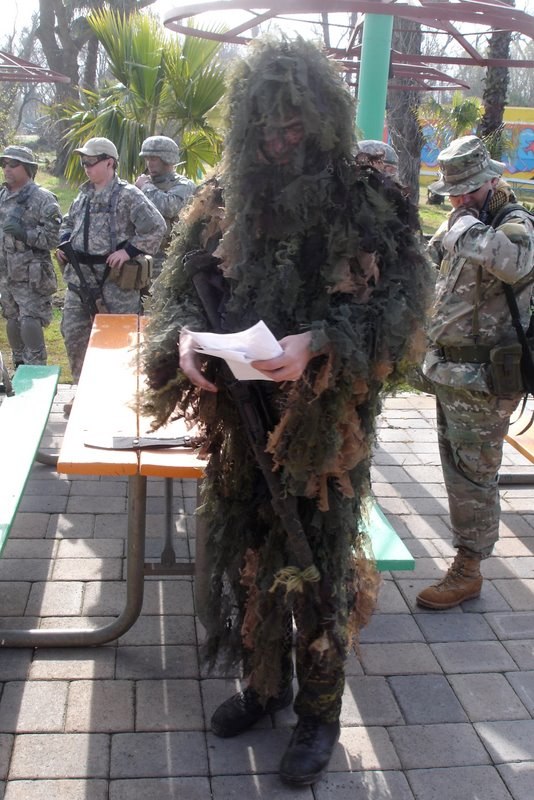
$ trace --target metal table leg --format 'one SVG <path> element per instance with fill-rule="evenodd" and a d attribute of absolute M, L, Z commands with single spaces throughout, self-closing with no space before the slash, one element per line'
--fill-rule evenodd
<path fill-rule="evenodd" d="M 129 478 L 128 489 L 127 571 L 126 587 L 127 595 L 125 607 L 121 614 L 112 623 L 96 629 L 81 629 L 59 630 L 54 629 L 0 630 L 0 647 L 79 647 L 103 644 L 118 638 L 131 628 L 139 616 L 142 608 L 144 585 L 144 565 L 146 518 L 146 494 L 147 480 L 145 476 L 136 475 Z"/>
<path fill-rule="evenodd" d="M 159 562 L 145 562 L 144 567 L 144 574 L 151 576 L 169 576 L 173 575 L 186 576 L 190 576 L 195 575 L 195 562 L 183 563 L 177 563 L 173 542 L 174 529 L 173 524 L 173 479 L 166 477 L 164 480 L 165 498 L 164 533 L 164 545 Z"/>

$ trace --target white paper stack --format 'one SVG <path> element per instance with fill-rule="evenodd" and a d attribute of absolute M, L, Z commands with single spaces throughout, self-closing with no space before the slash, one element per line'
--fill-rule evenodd
<path fill-rule="evenodd" d="M 271 380 L 250 365 L 251 361 L 271 359 L 281 355 L 283 351 L 280 345 L 272 333 L 262 320 L 249 329 L 237 333 L 219 334 L 208 332 L 199 332 L 185 329 L 194 339 L 197 352 L 225 359 L 236 379 L 241 380 Z"/>

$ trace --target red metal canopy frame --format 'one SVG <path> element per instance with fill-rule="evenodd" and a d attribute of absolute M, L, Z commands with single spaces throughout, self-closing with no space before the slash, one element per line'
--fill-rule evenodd
<path fill-rule="evenodd" d="M 181 34 L 197 36 L 226 43 L 247 44 L 253 36 L 253 28 L 271 20 L 312 24 L 323 27 L 325 18 L 331 28 L 345 28 L 346 45 L 339 48 L 327 48 L 336 60 L 358 59 L 362 46 L 356 41 L 364 13 L 393 16 L 419 23 L 429 29 L 429 33 L 442 32 L 452 37 L 464 51 L 464 56 L 436 56 L 399 54 L 392 51 L 393 62 L 416 65 L 437 64 L 465 64 L 483 66 L 534 67 L 534 60 L 489 59 L 467 38 L 472 35 L 461 31 L 452 23 L 469 23 L 480 27 L 476 34 L 490 34 L 492 30 L 517 32 L 534 39 L 534 17 L 499 0 L 280 0 L 271 3 L 267 9 L 250 0 L 210 0 L 179 5 L 164 16 L 164 26 Z M 225 31 L 200 26 L 201 21 L 193 18 L 223 12 L 229 20 L 233 11 L 241 11 L 245 15 L 242 21 Z M 340 24 L 338 20 L 332 21 L 331 14 L 357 14 L 356 24 Z"/>
<path fill-rule="evenodd" d="M 70 78 L 62 74 L 46 68 L 36 65 L 0 50 L 0 81 L 7 82 L 40 83 L 70 83 Z"/>

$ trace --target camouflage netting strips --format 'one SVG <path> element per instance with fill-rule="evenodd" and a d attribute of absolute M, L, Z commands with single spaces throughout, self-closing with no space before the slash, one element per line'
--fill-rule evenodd
<path fill-rule="evenodd" d="M 208 657 L 233 663 L 243 658 L 259 692 L 269 693 L 279 680 L 275 658 L 282 616 L 297 599 L 317 659 L 328 660 L 371 611 L 377 584 L 371 563 L 362 557 L 360 498 L 368 492 L 369 462 L 383 379 L 394 384 L 419 357 L 420 329 L 429 296 L 429 270 L 420 249 L 417 216 L 395 184 L 371 168 L 359 168 L 352 162 L 354 105 L 331 65 L 310 43 L 265 41 L 250 47 L 250 57 L 237 64 L 227 96 L 229 129 L 220 173 L 201 187 L 180 222 L 165 269 L 154 287 L 144 353 L 148 384 L 144 406 L 159 426 L 174 412 L 202 420 L 210 460 L 201 512 L 208 519 L 212 602 L 207 644 Z M 262 319 L 278 338 L 310 329 L 313 349 L 317 354 L 300 380 L 286 385 L 268 384 L 267 401 L 277 421 L 267 444 L 285 492 L 297 497 L 301 516 L 322 579 L 319 587 L 306 584 L 303 592 L 271 589 L 279 572 L 292 563 L 285 534 L 273 511 L 237 414 L 222 385 L 218 394 L 202 398 L 178 369 L 177 341 L 182 326 L 204 331 L 209 326 L 182 266 L 183 255 L 200 249 L 224 275 L 227 294 L 222 321 L 228 331 L 242 330 Z M 303 122 L 305 137 L 291 164 L 276 166 L 262 158 L 262 132 L 294 117 Z M 216 358 L 205 363 L 211 380 L 219 382 Z"/>

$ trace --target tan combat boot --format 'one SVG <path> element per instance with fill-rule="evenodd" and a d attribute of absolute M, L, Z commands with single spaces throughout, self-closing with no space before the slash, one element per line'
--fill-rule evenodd
<path fill-rule="evenodd" d="M 446 609 L 454 607 L 466 600 L 479 597 L 483 580 L 480 571 L 481 555 L 460 547 L 451 566 L 445 576 L 438 582 L 426 588 L 420 592 L 416 599 L 418 606 L 434 609 Z"/>

